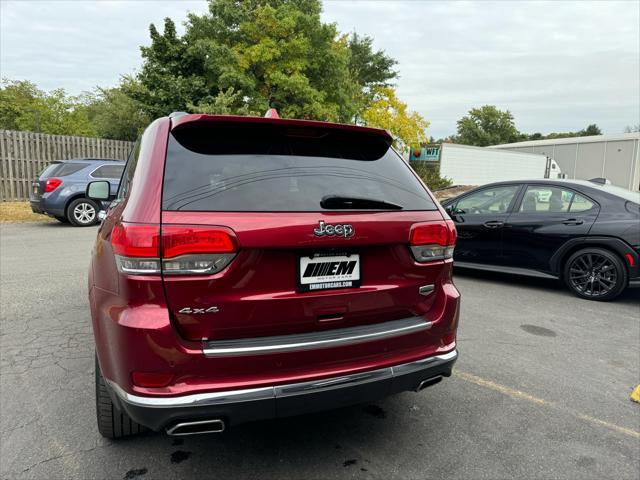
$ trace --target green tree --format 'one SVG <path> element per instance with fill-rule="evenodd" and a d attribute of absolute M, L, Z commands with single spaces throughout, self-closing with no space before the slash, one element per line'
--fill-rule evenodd
<path fill-rule="evenodd" d="M 431 141 L 429 142 L 432 143 L 436 144 L 449 143 L 458 143 L 455 135 L 448 135 L 450 136 L 438 138 L 437 140 Z"/>
<path fill-rule="evenodd" d="M 349 37 L 347 43 L 350 52 L 348 67 L 352 76 L 359 85 L 364 88 L 368 88 L 391 85 L 390 81 L 397 78 L 397 72 L 393 69 L 397 63 L 396 60 L 388 56 L 382 51 L 375 51 L 373 47 L 373 39 L 368 36 L 361 36 L 354 32 Z"/>
<path fill-rule="evenodd" d="M 540 133 L 528 134 L 523 134 L 523 140 L 533 140 L 550 139 L 565 138 L 598 135 L 602 135 L 600 128 L 595 124 L 589 124 L 585 129 L 575 132 L 553 132 L 546 135 Z"/>
<path fill-rule="evenodd" d="M 228 115 L 232 114 L 243 115 L 260 115 L 260 112 L 251 111 L 246 103 L 241 100 L 240 92 L 234 92 L 233 87 L 229 87 L 226 91 L 220 91 L 212 101 L 201 101 L 198 105 L 188 104 L 189 111 L 193 113 L 201 113 L 213 115 Z"/>
<path fill-rule="evenodd" d="M 135 140 L 149 123 L 150 119 L 139 102 L 135 100 L 127 93 L 140 88 L 136 81 L 129 77 L 124 77 L 120 86 L 111 89 L 97 88 L 95 92 L 85 95 L 85 100 L 87 114 L 95 129 L 98 136 L 104 138 L 124 140 Z"/>
<path fill-rule="evenodd" d="M 452 180 L 447 177 L 441 177 L 439 171 L 439 165 L 434 165 L 429 162 L 419 161 L 421 162 L 411 162 L 411 166 L 418 175 L 424 182 L 428 186 L 430 190 L 434 191 L 448 187 L 452 185 Z"/>
<path fill-rule="evenodd" d="M 57 89 L 47 93 L 37 88 L 35 84 L 25 80 L 19 81 L 3 79 L 0 89 L 0 129 L 26 130 L 54 134 L 94 136 L 96 132 L 88 117 L 84 104 L 79 97 L 68 96 L 63 89 Z"/>
<path fill-rule="evenodd" d="M 456 143 L 479 146 L 487 146 L 514 142 L 521 139 L 521 135 L 515 127 L 514 118 L 510 111 L 501 111 L 497 107 L 490 105 L 486 105 L 479 108 L 474 108 L 469 111 L 468 115 L 461 118 L 457 123 L 457 132 Z"/>
<path fill-rule="evenodd" d="M 581 136 L 589 136 L 602 135 L 602 133 L 599 127 L 595 124 L 590 124 L 583 130 L 579 132 L 580 137 Z"/>
<path fill-rule="evenodd" d="M 21 130 L 26 125 L 32 125 L 31 130 L 36 130 L 36 120 L 39 116 L 36 106 L 40 101 L 42 94 L 33 83 L 26 81 L 12 81 L 8 79 L 3 79 L 0 89 L 0 129 Z"/>
<path fill-rule="evenodd" d="M 177 110 L 210 111 L 233 113 L 255 112 L 262 113 L 272 106 L 278 108 L 281 116 L 350 122 L 366 105 L 364 91 L 376 85 L 383 85 L 397 75 L 392 69 L 396 62 L 381 52 L 374 51 L 370 37 L 338 35 L 335 25 L 320 22 L 321 5 L 318 0 L 209 0 L 209 13 L 202 15 L 189 14 L 184 35 L 178 36 L 173 21 L 166 18 L 162 34 L 154 24 L 150 26 L 151 46 L 142 48 L 143 66 L 138 76 L 141 87 L 128 93 L 143 105 L 151 117 L 161 116 Z"/>
<path fill-rule="evenodd" d="M 367 108 L 374 99 L 377 89 L 381 87 L 390 87 L 393 79 L 397 78 L 397 72 L 393 69 L 397 63 L 395 59 L 388 56 L 382 51 L 375 51 L 373 47 L 373 38 L 366 36 L 361 36 L 354 32 L 348 37 L 342 36 L 341 42 L 345 42 L 349 50 L 349 60 L 348 67 L 350 75 L 354 83 L 354 98 L 356 105 L 356 122 L 361 120 L 363 111 Z"/>
<path fill-rule="evenodd" d="M 406 152 L 413 147 L 418 147 L 427 142 L 426 129 L 429 124 L 420 114 L 408 110 L 407 104 L 397 98 L 395 91 L 392 87 L 379 86 L 374 88 L 372 101 L 368 107 L 361 115 L 366 125 L 389 130 L 395 139 L 394 144 L 399 150 Z"/>

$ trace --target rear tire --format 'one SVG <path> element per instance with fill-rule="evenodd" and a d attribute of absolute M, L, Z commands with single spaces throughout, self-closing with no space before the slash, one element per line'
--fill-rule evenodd
<path fill-rule="evenodd" d="M 564 280 L 569 289 L 576 295 L 582 298 L 598 301 L 605 301 L 614 299 L 624 291 L 628 282 L 628 273 L 622 260 L 615 254 L 606 249 L 598 248 L 584 248 L 572 254 L 565 263 L 563 273 Z"/>
<path fill-rule="evenodd" d="M 98 361 L 96 356 L 95 363 L 96 409 L 98 429 L 101 435 L 107 438 L 116 439 L 144 432 L 147 428 L 132 420 L 128 415 L 117 408 L 113 403 L 109 394 L 107 385 L 101 373 Z"/>
<path fill-rule="evenodd" d="M 72 201 L 67 208 L 66 216 L 72 225 L 81 227 L 94 225 L 98 223 L 98 217 L 99 207 L 97 203 L 90 199 L 86 198 L 79 198 Z"/>

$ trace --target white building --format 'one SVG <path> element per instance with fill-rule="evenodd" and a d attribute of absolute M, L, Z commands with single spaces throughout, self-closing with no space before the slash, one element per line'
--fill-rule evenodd
<path fill-rule="evenodd" d="M 587 180 L 593 178 L 603 177 L 609 179 L 612 184 L 635 191 L 640 191 L 640 133 L 630 133 L 626 134 L 592 136 L 530 141 L 499 145 L 489 148 L 505 149 L 514 151 L 543 154 L 555 160 L 567 178 Z"/>
<path fill-rule="evenodd" d="M 561 171 L 556 163 L 545 155 L 526 152 L 510 151 L 497 151 L 496 149 L 445 143 L 441 145 L 439 155 L 439 174 L 452 180 L 453 185 L 480 185 L 500 181 L 551 178 L 557 178 Z"/>

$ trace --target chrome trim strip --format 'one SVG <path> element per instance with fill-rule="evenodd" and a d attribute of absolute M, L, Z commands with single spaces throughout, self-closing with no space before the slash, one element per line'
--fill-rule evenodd
<path fill-rule="evenodd" d="M 280 353 L 355 344 L 399 336 L 413 332 L 430 329 L 433 323 L 425 321 L 422 317 L 412 317 L 404 319 L 375 324 L 322 331 L 303 334 L 263 337 L 235 340 L 210 341 L 203 344 L 203 353 L 208 357 L 215 357 L 249 355 L 255 355 L 269 353 Z"/>
<path fill-rule="evenodd" d="M 454 350 L 445 354 L 429 357 L 416 361 L 391 367 L 393 371 L 393 376 L 398 376 L 413 373 L 420 370 L 440 365 L 456 359 L 457 355 L 457 350 Z"/>
<path fill-rule="evenodd" d="M 457 358 L 457 349 L 445 354 L 432 356 L 413 362 L 366 372 L 361 372 L 343 376 L 319 380 L 282 385 L 270 386 L 250 389 L 203 393 L 170 397 L 150 397 L 131 394 L 126 392 L 113 381 L 106 380 L 117 396 L 129 405 L 150 408 L 168 408 L 208 406 L 244 402 L 268 400 L 305 394 L 311 394 L 336 389 L 350 387 L 372 382 L 390 379 L 394 377 L 416 372 L 452 361 Z"/>
<path fill-rule="evenodd" d="M 394 376 L 391 368 L 384 368 L 378 370 L 321 380 L 309 382 L 279 386 L 274 387 L 276 398 L 287 397 L 311 393 L 315 393 L 337 389 L 345 387 L 350 387 L 372 382 L 390 379 Z"/>
<path fill-rule="evenodd" d="M 272 386 L 250 389 L 203 393 L 180 396 L 168 397 L 154 397 L 140 396 L 127 393 L 118 385 L 114 382 L 107 380 L 109 384 L 114 390 L 117 395 L 124 401 L 134 406 L 157 408 L 186 407 L 190 407 L 206 405 L 221 405 L 235 403 L 273 399 L 274 393 Z"/>

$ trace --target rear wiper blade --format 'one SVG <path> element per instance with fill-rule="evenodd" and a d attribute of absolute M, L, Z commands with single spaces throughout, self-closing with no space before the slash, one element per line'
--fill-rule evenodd
<path fill-rule="evenodd" d="M 329 209 L 371 209 L 394 210 L 402 210 L 403 206 L 382 200 L 364 198 L 332 195 L 322 197 L 320 204 L 322 208 Z"/>

